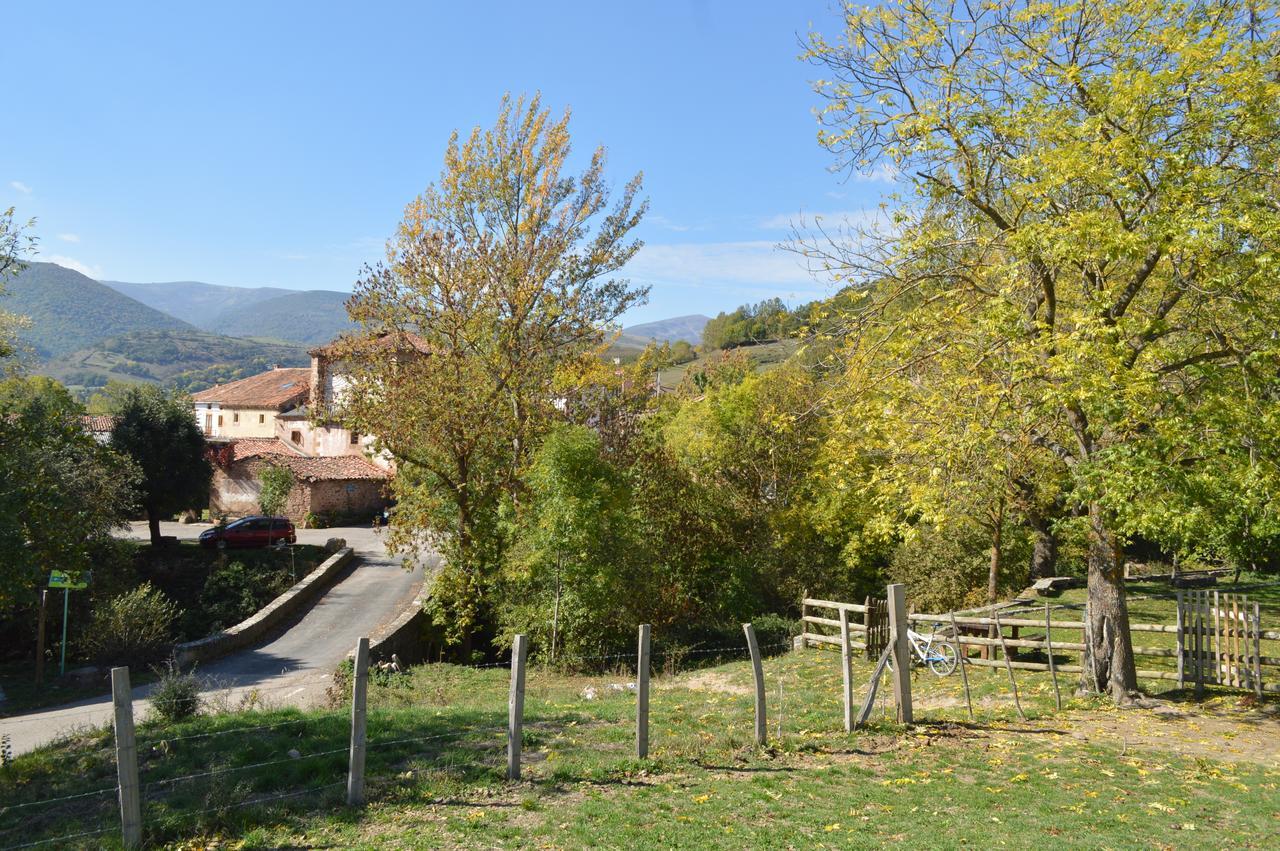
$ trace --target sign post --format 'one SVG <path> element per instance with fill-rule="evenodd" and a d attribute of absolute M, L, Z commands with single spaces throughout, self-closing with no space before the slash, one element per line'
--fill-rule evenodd
<path fill-rule="evenodd" d="M 70 572 L 54 570 L 50 573 L 49 588 L 62 588 L 64 592 L 64 609 L 62 625 L 62 636 L 59 673 L 61 677 L 65 672 L 66 647 L 69 610 L 69 590 L 83 590 L 87 588 L 91 577 L 91 571 Z"/>

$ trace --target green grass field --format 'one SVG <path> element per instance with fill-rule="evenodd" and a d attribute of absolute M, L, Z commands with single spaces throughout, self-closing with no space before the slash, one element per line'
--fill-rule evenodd
<path fill-rule="evenodd" d="M 1098 699 L 1069 697 L 1064 713 L 1055 713 L 1048 675 L 1018 673 L 1027 722 L 1016 720 L 1004 671 L 971 670 L 976 719 L 968 721 L 958 673 L 942 680 L 919 670 L 913 677 L 918 724 L 908 730 L 890 721 L 891 705 L 878 706 L 868 729 L 844 733 L 838 653 L 810 649 L 766 659 L 770 741 L 764 750 L 754 747 L 750 664 L 739 661 L 654 679 L 650 760 L 634 756 L 634 695 L 607 687 L 633 679 L 625 669 L 612 676 L 567 676 L 535 667 L 528 676 L 522 781 L 504 780 L 508 673 L 504 668 L 470 669 L 438 664 L 382 678 L 370 688 L 368 806 L 358 812 L 342 806 L 348 726 L 347 710 L 271 710 L 208 716 L 166 728 L 143 725 L 138 734 L 147 840 L 159 847 L 574 848 L 684 847 L 707 848 L 872 847 L 897 841 L 942 848 L 1052 844 L 1054 848 L 1276 847 L 1280 834 L 1280 704 L 1216 690 L 1200 705 L 1173 700 L 1158 710 L 1116 710 Z M 109 847 L 118 840 L 112 791 L 45 806 L 12 805 L 111 788 L 115 776 L 110 732 L 89 733 L 25 756 L 0 771 L 0 847 L 102 828 L 106 833 L 60 842 L 61 846 Z M 871 665 L 861 659 L 854 672 L 860 699 Z M 594 701 L 581 696 L 589 685 L 600 694 Z"/>

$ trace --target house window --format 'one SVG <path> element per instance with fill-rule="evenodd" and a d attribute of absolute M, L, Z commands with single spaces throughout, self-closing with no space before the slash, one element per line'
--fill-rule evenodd
<path fill-rule="evenodd" d="M 212 429 L 212 415 L 206 412 L 205 418 L 204 431 L 207 433 L 211 433 Z"/>
<path fill-rule="evenodd" d="M 359 434 L 355 432 L 351 432 L 350 437 L 350 445 L 357 445 L 360 439 Z"/>
<path fill-rule="evenodd" d="M 301 444 L 302 440 L 301 432 L 297 430 L 291 431 L 291 439 L 293 443 Z"/>
<path fill-rule="evenodd" d="M 264 425 L 265 421 L 265 415 L 260 413 L 259 418 L 259 423 Z"/>
<path fill-rule="evenodd" d="M 220 427 L 224 426 L 223 425 L 223 417 L 222 415 L 218 415 L 217 420 L 217 425 Z"/>
<path fill-rule="evenodd" d="M 238 412 L 234 413 L 233 414 L 233 424 L 238 424 L 239 422 L 239 416 Z"/>

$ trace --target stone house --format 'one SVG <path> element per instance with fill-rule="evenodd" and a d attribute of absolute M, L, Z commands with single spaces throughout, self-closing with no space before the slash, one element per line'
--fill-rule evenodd
<path fill-rule="evenodd" d="M 261 488 L 259 474 L 269 466 L 285 466 L 293 472 L 295 482 L 283 513 L 299 525 L 310 515 L 371 517 L 388 505 L 387 486 L 392 474 L 358 455 L 321 457 L 307 456 L 278 439 L 248 438 L 233 440 L 214 450 L 214 471 L 209 508 L 211 516 L 235 517 L 258 513 Z"/>

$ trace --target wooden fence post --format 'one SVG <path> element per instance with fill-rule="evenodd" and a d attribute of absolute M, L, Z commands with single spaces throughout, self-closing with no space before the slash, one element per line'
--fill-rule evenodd
<path fill-rule="evenodd" d="M 1176 607 L 1176 641 L 1178 689 L 1182 690 L 1185 686 L 1185 653 L 1186 655 L 1184 636 L 1184 593 L 1182 589 L 1178 589 Z"/>
<path fill-rule="evenodd" d="M 1054 660 L 1051 636 L 1051 619 L 1050 606 L 1046 602 L 1045 609 L 1046 637 L 1046 650 L 1048 662 L 1054 688 L 1056 709 L 1061 712 L 1062 706 L 1061 697 L 1057 674 L 1056 665 Z"/>
<path fill-rule="evenodd" d="M 1197 698 L 1202 697 L 1204 692 L 1206 643 L 1205 636 L 1205 610 L 1207 606 L 1207 593 L 1198 596 L 1195 607 L 1195 617 L 1196 625 L 1194 639 L 1196 682 L 1195 693 Z"/>
<path fill-rule="evenodd" d="M 126 848 L 135 848 L 141 845 L 142 831 L 139 782 L 130 679 L 128 667 L 116 667 L 111 670 L 111 679 L 114 714 L 114 725 L 123 843 Z"/>
<path fill-rule="evenodd" d="M 908 626 L 905 592 L 905 585 L 898 583 L 887 587 L 888 611 L 890 622 L 890 640 L 893 645 L 893 672 L 894 694 L 897 707 L 897 720 L 905 724 L 913 723 L 910 670 L 911 662 L 910 649 L 907 632 Z"/>
<path fill-rule="evenodd" d="M 961 669 L 962 680 L 969 719 L 973 720 L 974 716 L 967 673 L 967 653 L 960 641 L 960 635 L 953 610 L 949 613 L 952 629 L 952 638 L 957 655 L 957 663 Z"/>
<path fill-rule="evenodd" d="M 994 621 L 994 628 L 999 638 L 1000 647 L 1011 684 L 1016 709 L 1020 719 L 1025 721 L 1026 717 L 1021 707 L 1016 682 L 1008 649 L 1003 634 L 999 619 L 998 609 L 993 608 L 992 613 Z"/>
<path fill-rule="evenodd" d="M 354 807 L 363 805 L 365 799 L 364 792 L 364 775 L 366 751 L 367 719 L 367 695 L 369 660 L 369 641 L 367 637 L 360 637 L 355 650 L 352 693 L 351 726 L 348 775 L 347 784 L 347 804 Z"/>
<path fill-rule="evenodd" d="M 1255 692 L 1260 702 L 1263 698 L 1264 693 L 1262 675 L 1261 652 L 1261 631 L 1260 604 L 1256 602 L 1253 605 L 1253 643 L 1254 681 Z"/>
<path fill-rule="evenodd" d="M 514 639 L 512 654 L 509 703 L 508 748 L 508 780 L 519 780 L 521 775 L 522 721 L 525 693 L 525 673 L 527 653 L 527 637 L 522 634 L 517 634 Z"/>
<path fill-rule="evenodd" d="M 841 608 L 839 612 L 841 639 L 841 665 L 843 686 L 844 710 L 844 729 L 849 733 L 853 728 L 853 699 L 852 666 L 848 609 Z"/>
<path fill-rule="evenodd" d="M 803 590 L 802 603 L 801 632 L 800 640 L 801 649 L 808 649 L 808 642 L 806 636 L 808 632 L 809 625 L 805 619 L 808 615 L 808 607 L 805 601 L 808 597 L 808 588 Z"/>
<path fill-rule="evenodd" d="M 863 617 L 865 646 L 864 651 L 865 655 L 868 660 L 876 659 L 875 651 L 872 638 L 873 630 L 873 626 L 876 622 L 873 610 L 873 598 L 869 595 L 864 598 L 864 608 Z"/>
<path fill-rule="evenodd" d="M 755 741 L 758 746 L 762 746 L 766 743 L 767 735 L 765 688 L 761 658 L 757 640 L 752 623 L 747 623 L 742 625 L 746 636 L 753 665 L 753 670 L 755 685 Z"/>
<path fill-rule="evenodd" d="M 636 736 L 637 758 L 647 759 L 648 751 L 649 690 L 650 672 L 650 639 L 651 625 L 642 623 L 639 627 L 638 644 L 637 679 L 637 723 Z"/>

